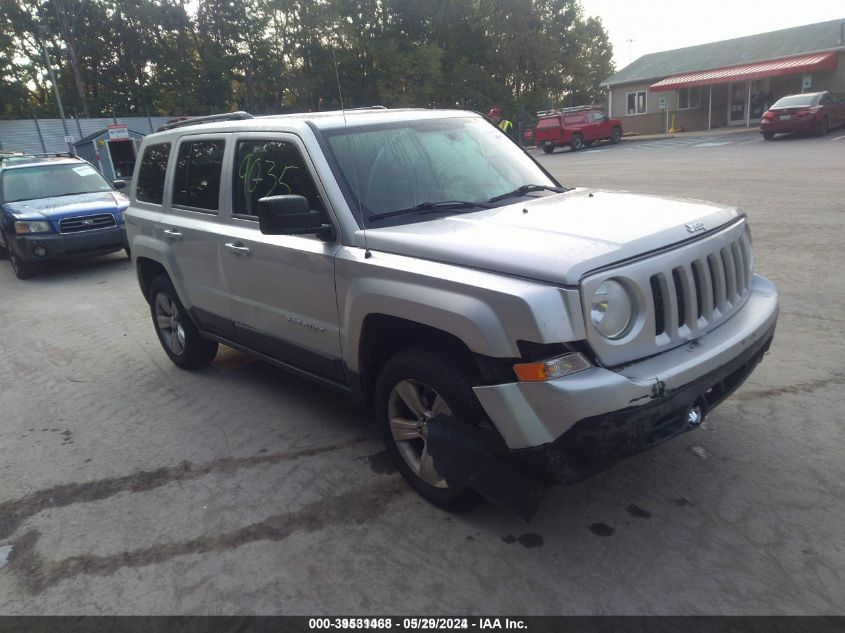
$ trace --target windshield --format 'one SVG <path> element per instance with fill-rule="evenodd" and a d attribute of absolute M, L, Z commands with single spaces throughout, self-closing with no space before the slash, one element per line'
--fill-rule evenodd
<path fill-rule="evenodd" d="M 814 105 L 815 102 L 818 95 L 795 95 L 782 98 L 773 104 L 770 109 L 779 108 L 810 106 Z"/>
<path fill-rule="evenodd" d="M 15 168 L 2 172 L 2 194 L 4 202 L 9 202 L 95 192 L 111 191 L 112 187 L 91 165 L 81 164 L 62 164 Z"/>
<path fill-rule="evenodd" d="M 416 207 L 451 201 L 485 204 L 490 199 L 529 184 L 555 186 L 554 182 L 506 136 L 482 118 L 442 118 L 431 120 L 404 122 L 400 124 L 340 129 L 325 133 L 342 179 L 346 182 L 350 206 L 357 212 L 360 205 L 365 220 L 394 211 L 407 210 L 414 221 L 421 218 L 413 213 Z"/>

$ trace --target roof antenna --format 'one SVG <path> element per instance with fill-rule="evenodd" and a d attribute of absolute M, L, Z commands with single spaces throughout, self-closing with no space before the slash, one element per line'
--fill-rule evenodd
<path fill-rule="evenodd" d="M 357 170 L 353 164 L 354 193 L 358 204 L 358 210 L 362 228 L 365 250 L 365 260 L 373 256 L 368 246 L 366 228 L 358 183 Z M 347 129 L 347 123 L 338 69 L 338 65 L 336 60 L 334 47 L 332 47 L 332 54 L 341 108 L 342 115 L 344 123 L 344 129 Z M 349 143 L 349 135 L 345 134 L 347 146 L 347 152 L 351 157 L 351 151 Z"/>

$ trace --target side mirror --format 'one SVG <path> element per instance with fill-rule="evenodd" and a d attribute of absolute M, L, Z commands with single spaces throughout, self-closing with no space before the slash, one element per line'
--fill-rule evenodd
<path fill-rule="evenodd" d="M 128 184 L 125 180 L 119 179 L 117 180 L 112 181 L 112 185 L 114 189 L 119 190 L 125 189 L 128 185 Z"/>
<path fill-rule="evenodd" d="M 334 235 L 334 230 L 332 226 L 324 223 L 324 212 L 310 209 L 310 204 L 305 197 L 297 195 L 279 195 L 262 198 L 258 201 L 258 209 L 259 227 L 262 234 L 269 235 L 322 234 Z"/>

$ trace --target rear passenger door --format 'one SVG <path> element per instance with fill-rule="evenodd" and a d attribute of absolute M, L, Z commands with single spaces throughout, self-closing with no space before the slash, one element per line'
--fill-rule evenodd
<path fill-rule="evenodd" d="M 293 134 L 245 133 L 234 137 L 231 163 L 229 221 L 221 248 L 221 265 L 230 301 L 235 339 L 240 343 L 291 365 L 336 382 L 344 383 L 346 379 L 340 360 L 339 320 L 334 281 L 334 256 L 340 245 L 337 241 L 325 241 L 313 235 L 263 235 L 259 230 L 257 214 L 258 200 L 263 197 L 288 194 L 301 195 L 309 200 L 311 209 L 326 213 L 326 222 L 336 225 L 329 211 L 324 191 L 301 140 Z"/>
<path fill-rule="evenodd" d="M 220 214 L 224 163 L 228 134 L 209 136 L 184 136 L 178 141 L 170 184 L 168 210 L 157 229 L 159 239 L 169 246 L 169 258 L 175 277 L 174 282 L 182 296 L 194 313 L 222 313 L 228 308 L 225 290 L 219 264 L 221 220 Z"/>

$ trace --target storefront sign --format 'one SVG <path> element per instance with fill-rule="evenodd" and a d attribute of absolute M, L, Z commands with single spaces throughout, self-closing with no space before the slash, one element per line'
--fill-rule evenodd
<path fill-rule="evenodd" d="M 125 124 L 114 124 L 112 125 L 108 125 L 107 128 L 109 140 L 129 140 L 128 126 Z"/>

